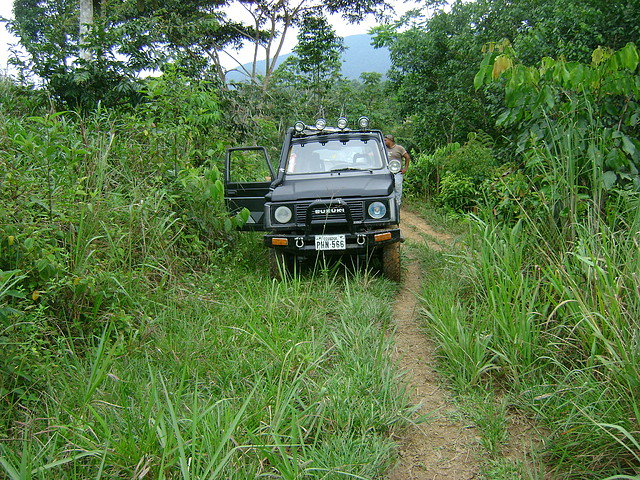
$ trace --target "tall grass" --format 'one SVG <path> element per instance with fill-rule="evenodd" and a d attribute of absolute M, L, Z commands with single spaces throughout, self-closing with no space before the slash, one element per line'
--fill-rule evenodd
<path fill-rule="evenodd" d="M 427 267 L 434 270 L 424 288 L 425 320 L 438 341 L 440 354 L 447 359 L 442 367 L 460 393 L 498 388 L 514 405 L 533 416 L 550 431 L 545 452 L 547 470 L 562 478 L 633 478 L 640 470 L 640 409 L 638 405 L 640 388 L 640 303 L 639 220 L 637 195 L 629 191 L 604 191 L 601 162 L 610 147 L 591 130 L 566 127 L 566 132 L 556 125 L 548 138 L 529 153 L 528 161 L 539 181 L 537 197 L 541 202 L 537 210 L 522 210 L 515 224 L 500 223 L 488 211 L 471 218 L 468 247 L 462 251 L 449 253 L 451 260 L 439 264 L 430 259 Z"/>
<path fill-rule="evenodd" d="M 408 420 L 407 397 L 391 363 L 386 332 L 394 286 L 365 274 L 334 274 L 331 269 L 274 283 L 268 279 L 267 254 L 256 235 L 232 232 L 234 219 L 224 214 L 214 162 L 223 149 L 214 122 L 204 124 L 177 99 L 167 97 L 136 112 L 95 111 L 84 117 L 63 113 L 32 118 L 15 117 L 0 126 L 1 143 L 0 206 L 0 477 L 13 479 L 84 478 L 364 478 L 379 478 L 394 458 L 392 432 Z M 171 136 L 172 121 L 181 123 Z"/>
<path fill-rule="evenodd" d="M 85 356 L 70 344 L 33 402 L 21 401 L 3 412 L 8 431 L 1 444 L 3 469 L 10 478 L 255 478 L 263 475 L 284 478 L 373 478 L 382 474 L 393 459 L 392 431 L 403 426 L 409 413 L 406 398 L 391 362 L 384 328 L 390 316 L 388 283 L 363 276 L 330 279 L 298 278 L 282 283 L 270 282 L 263 267 L 248 272 L 243 261 L 228 264 L 230 277 L 197 276 L 198 283 L 182 283 L 174 290 L 165 290 L 161 296 L 152 295 L 139 306 L 148 319 L 135 340 L 116 337 L 107 329 Z M 245 280 L 238 281 L 238 271 L 244 270 Z"/>

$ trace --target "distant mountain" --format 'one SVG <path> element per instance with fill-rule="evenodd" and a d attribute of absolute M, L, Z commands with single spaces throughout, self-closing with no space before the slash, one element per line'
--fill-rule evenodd
<path fill-rule="evenodd" d="M 344 77 L 351 79 L 358 79 L 360 75 L 365 72 L 376 72 L 385 75 L 391 66 L 391 62 L 389 52 L 387 48 L 383 48 L 377 49 L 371 46 L 371 37 L 367 34 L 362 34 L 344 37 L 344 45 L 346 49 L 342 57 L 343 61 L 341 72 Z M 227 74 L 227 81 L 241 81 L 246 78 L 241 72 L 233 71 Z M 257 66 L 259 72 L 264 72 L 265 66 L 265 61 L 258 61 Z M 285 54 L 280 56 L 278 61 L 278 65 L 285 61 L 291 54 Z M 245 64 L 244 67 L 250 70 L 251 64 Z"/>
<path fill-rule="evenodd" d="M 376 72 L 385 75 L 391 66 L 391 62 L 389 52 L 386 47 L 377 49 L 371 45 L 371 37 L 367 34 L 348 36 L 344 38 L 344 45 L 347 49 L 343 54 L 343 63 L 341 72 L 346 78 L 355 79 L 359 78 L 360 74 L 364 72 Z"/>

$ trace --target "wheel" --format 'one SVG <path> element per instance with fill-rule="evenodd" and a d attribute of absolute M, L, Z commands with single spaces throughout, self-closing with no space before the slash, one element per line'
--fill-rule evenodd
<path fill-rule="evenodd" d="M 382 269 L 384 276 L 393 281 L 398 282 L 401 280 L 400 244 L 400 242 L 396 242 L 384 246 L 382 252 Z"/>
<path fill-rule="evenodd" d="M 291 255 L 273 248 L 269 248 L 269 271 L 271 279 L 281 280 L 285 278 L 288 272 L 290 272 L 292 268 L 293 258 Z"/>

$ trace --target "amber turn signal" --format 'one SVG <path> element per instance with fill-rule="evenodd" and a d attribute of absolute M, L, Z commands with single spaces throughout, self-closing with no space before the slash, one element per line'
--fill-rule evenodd
<path fill-rule="evenodd" d="M 374 237 L 375 241 L 378 242 L 382 241 L 391 240 L 392 239 L 392 235 L 391 232 L 385 232 L 387 233 L 376 234 Z"/>

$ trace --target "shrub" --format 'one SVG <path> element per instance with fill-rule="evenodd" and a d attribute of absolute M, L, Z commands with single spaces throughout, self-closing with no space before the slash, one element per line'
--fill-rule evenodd
<path fill-rule="evenodd" d="M 463 174 L 451 172 L 447 172 L 443 177 L 440 183 L 440 191 L 435 200 L 437 205 L 456 212 L 461 212 L 470 208 L 477 204 L 478 194 L 478 190 L 472 177 Z"/>
<path fill-rule="evenodd" d="M 49 106 L 49 100 L 45 91 L 37 90 L 30 86 L 18 85 L 12 78 L 4 76 L 0 73 L 0 118 L 5 117 L 20 117 L 28 115 L 42 115 Z M 2 123 L 4 122 L 0 122 L 0 130 Z"/>
<path fill-rule="evenodd" d="M 476 206 L 483 195 L 484 183 L 495 176 L 497 162 L 493 152 L 491 138 L 482 132 L 469 135 L 469 141 L 461 146 L 457 143 L 453 143 L 437 150 L 431 155 L 420 154 L 413 162 L 405 180 L 407 194 L 426 199 L 433 198 L 436 204 L 450 210 L 461 212 Z"/>
<path fill-rule="evenodd" d="M 404 180 L 403 189 L 407 195 L 425 199 L 433 198 L 438 192 L 440 187 L 440 180 L 449 156 L 461 147 L 458 143 L 452 143 L 444 147 L 429 155 L 423 153 L 419 154 L 412 160 L 410 168 Z"/>
<path fill-rule="evenodd" d="M 43 378 L 33 368 L 50 368 L 60 348 L 57 338 L 63 333 L 81 354 L 89 340 L 111 324 L 113 335 L 135 335 L 140 325 L 139 300 L 150 292 L 167 288 L 185 271 L 199 269 L 211 263 L 212 256 L 228 244 L 229 234 L 247 218 L 244 214 L 231 217 L 225 212 L 220 174 L 214 164 L 226 145 L 217 130 L 218 111 L 215 94 L 206 87 L 187 85 L 179 79 L 155 80 L 147 103 L 127 112 L 99 108 L 82 116 L 75 112 L 59 112 L 26 118 L 10 117 L 0 128 L 0 164 L 0 284 L 5 286 L 0 294 L 0 336 L 3 348 L 13 359 L 0 374 L 2 394 L 25 396 L 32 386 L 28 378 Z M 8 97 L 0 84 L 0 98 Z"/>

